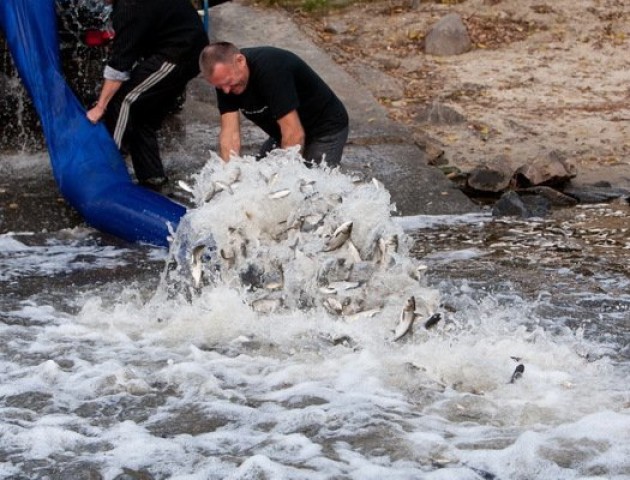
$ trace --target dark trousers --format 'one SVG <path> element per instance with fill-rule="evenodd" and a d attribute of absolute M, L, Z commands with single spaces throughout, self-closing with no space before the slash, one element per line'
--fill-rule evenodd
<path fill-rule="evenodd" d="M 175 109 L 178 97 L 183 93 L 188 82 L 198 74 L 197 60 L 186 65 L 178 65 L 168 62 L 162 56 L 152 56 L 143 60 L 132 70 L 130 79 L 124 82 L 110 102 L 106 113 L 105 122 L 119 148 L 124 147 L 129 151 L 136 176 L 139 182 L 166 176 L 159 151 L 157 132 L 166 116 Z"/>

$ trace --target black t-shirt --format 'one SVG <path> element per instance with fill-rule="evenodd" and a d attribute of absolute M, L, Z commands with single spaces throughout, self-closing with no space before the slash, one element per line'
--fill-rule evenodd
<path fill-rule="evenodd" d="M 306 135 L 306 140 L 337 132 L 348 126 L 348 117 L 345 107 L 326 83 L 300 58 L 291 52 L 273 47 L 253 47 L 240 50 L 246 59 L 250 74 L 246 89 L 241 95 L 226 94 L 217 88 L 219 113 L 233 112 L 240 110 L 245 116 L 261 128 L 270 136 L 279 141 L 281 136 L 277 120 L 293 110 L 297 111 Z"/>

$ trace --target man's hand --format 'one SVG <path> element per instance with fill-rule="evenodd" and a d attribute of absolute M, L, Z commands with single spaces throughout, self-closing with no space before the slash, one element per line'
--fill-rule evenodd
<path fill-rule="evenodd" d="M 94 124 L 98 123 L 104 115 L 110 101 L 122 85 L 124 81 L 105 79 L 101 91 L 99 98 L 95 105 L 89 110 L 86 115 L 89 120 Z"/>
<path fill-rule="evenodd" d="M 101 120 L 105 113 L 106 109 L 98 104 L 95 104 L 91 109 L 87 111 L 86 115 L 90 122 L 94 124 L 98 123 Z"/>

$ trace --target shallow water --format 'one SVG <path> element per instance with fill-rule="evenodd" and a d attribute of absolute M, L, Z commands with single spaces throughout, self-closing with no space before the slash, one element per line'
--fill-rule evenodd
<path fill-rule="evenodd" d="M 629 389 L 630 247 L 627 205 L 600 205 L 555 212 L 550 220 L 498 221 L 486 216 L 390 218 L 387 192 L 377 185 L 356 183 L 341 174 L 307 169 L 285 157 L 263 164 L 242 159 L 239 174 L 210 161 L 192 183 L 195 205 L 178 233 L 171 253 L 145 246 L 113 245 L 88 228 L 48 233 L 17 233 L 0 235 L 0 376 L 0 478 L 345 479 L 630 479 L 630 393 Z M 360 287 L 330 295 L 326 289 L 346 273 L 321 268 L 331 256 L 356 264 L 347 245 L 325 253 L 326 235 L 346 220 L 353 220 L 352 240 L 366 262 Z M 420 315 L 412 334 L 392 343 L 392 332 L 408 296 L 414 295 Z M 194 286 L 191 248 L 206 243 L 211 233 L 217 245 L 202 256 L 202 281 Z M 373 241 L 399 234 L 400 250 L 384 261 Z M 277 223 L 303 207 L 299 228 Z M 433 330 L 423 329 L 422 320 L 437 311 L 443 318 Z M 332 296 L 345 298 L 341 311 L 323 301 Z M 269 314 L 257 300 L 276 300 Z M 250 263 L 266 268 L 241 276 Z M 525 368 L 521 378 L 511 379 L 518 364 Z M 213 183 L 216 191 L 211 201 L 205 202 Z M 318 193 L 332 202 L 317 202 Z"/>

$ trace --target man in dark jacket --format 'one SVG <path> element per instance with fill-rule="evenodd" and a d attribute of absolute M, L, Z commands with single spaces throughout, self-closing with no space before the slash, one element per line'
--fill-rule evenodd
<path fill-rule="evenodd" d="M 261 155 L 275 146 L 283 148 L 299 145 L 301 153 L 308 164 L 324 162 L 333 167 L 339 165 L 348 135 L 348 114 L 343 104 L 326 83 L 298 56 L 286 50 L 270 47 L 238 48 L 227 42 L 218 42 L 205 47 L 200 58 L 200 66 L 203 77 L 216 88 L 221 121 L 219 140 L 220 156 L 227 162 L 232 154 L 240 154 L 241 143 L 240 122 L 240 112 L 267 133 L 270 137 L 261 150 Z"/>
<path fill-rule="evenodd" d="M 88 119 L 95 123 L 103 118 L 119 149 L 124 144 L 129 151 L 137 179 L 140 184 L 157 190 L 168 181 L 159 153 L 157 130 L 168 113 L 173 110 L 187 83 L 199 73 L 198 58 L 201 51 L 209 42 L 201 20 L 190 0 L 104 0 L 113 5 L 112 21 L 115 34 L 111 56 L 105 68 L 103 85 L 98 101 L 87 113 Z M 219 4 L 226 0 L 215 0 L 210 5 Z"/>

